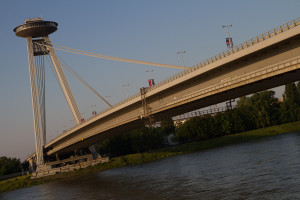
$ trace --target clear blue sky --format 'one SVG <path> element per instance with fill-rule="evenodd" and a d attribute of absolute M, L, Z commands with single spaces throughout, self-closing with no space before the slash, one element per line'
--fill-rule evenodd
<path fill-rule="evenodd" d="M 15 36 L 13 30 L 16 26 L 24 23 L 25 18 L 42 17 L 46 20 L 54 21 L 59 24 L 58 31 L 49 36 L 52 42 L 74 48 L 112 56 L 176 65 L 180 65 L 181 61 L 176 52 L 185 50 L 184 60 L 188 67 L 227 49 L 224 40 L 227 31 L 220 26 L 232 24 L 230 31 L 234 43 L 238 44 L 282 24 L 299 17 L 300 0 L 229 0 L 225 1 L 219 0 L 114 0 L 108 1 L 100 0 L 96 1 L 66 0 L 39 1 L 29 0 L 0 0 L 1 41 L 0 56 L 1 60 L 0 87 L 0 156 L 17 157 L 23 159 L 35 151 L 29 77 L 26 44 L 26 40 Z M 149 74 L 144 71 L 153 69 L 152 76 L 157 83 L 181 70 L 103 60 L 57 51 L 59 56 L 103 96 L 110 96 L 108 99 L 113 105 L 126 97 L 126 89 L 122 85 L 129 84 L 129 95 L 137 93 L 141 87 L 146 86 Z M 47 64 L 46 79 L 47 139 L 48 141 L 75 124 L 72 116 L 48 65 Z M 90 117 L 93 110 L 100 111 L 108 107 L 67 74 L 73 92 L 84 118 Z"/>

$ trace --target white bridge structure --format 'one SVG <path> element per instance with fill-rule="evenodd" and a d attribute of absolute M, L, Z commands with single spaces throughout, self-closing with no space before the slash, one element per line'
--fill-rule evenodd
<path fill-rule="evenodd" d="M 183 71 L 151 87 L 143 88 L 136 94 L 115 105 L 111 105 L 105 100 L 109 108 L 86 121 L 81 121 L 81 117 L 74 98 L 62 71 L 59 60 L 56 55 L 54 49 L 58 49 L 91 56 L 127 62 L 132 62 L 149 65 L 149 62 L 138 61 L 90 53 L 52 44 L 48 36 L 57 29 L 57 23 L 39 19 L 27 20 L 26 23 L 15 28 L 16 35 L 27 38 L 29 65 L 31 80 L 31 85 L 36 142 L 36 153 L 38 166 L 44 164 L 43 153 L 51 157 L 56 155 L 65 154 L 86 148 L 102 140 L 108 139 L 145 125 L 145 121 L 150 123 L 175 116 L 246 95 L 300 80 L 300 17 L 231 48 L 192 67 L 183 67 L 152 63 L 157 66 L 183 68 Z M 65 94 L 67 101 L 77 123 L 76 126 L 48 142 L 44 141 L 45 136 L 43 116 L 43 81 L 35 78 L 40 71 L 35 69 L 34 56 L 44 55 L 49 54 Z M 40 39 L 31 40 L 36 37 Z"/>

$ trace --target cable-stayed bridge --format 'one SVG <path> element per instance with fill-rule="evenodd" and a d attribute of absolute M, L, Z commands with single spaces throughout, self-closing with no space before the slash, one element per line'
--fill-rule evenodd
<path fill-rule="evenodd" d="M 296 19 L 255 37 L 204 61 L 192 67 L 184 68 L 183 71 L 159 83 L 152 87 L 142 88 L 137 94 L 130 97 L 115 105 L 110 105 L 108 109 L 103 111 L 87 121 L 80 122 L 80 116 L 76 118 L 79 122 L 76 126 L 60 135 L 51 141 L 44 144 L 45 155 L 53 157 L 60 154 L 67 154 L 76 150 L 89 147 L 99 141 L 114 137 L 149 123 L 172 117 L 195 110 L 253 93 L 300 80 L 300 18 Z M 37 46 L 46 49 L 50 56 L 54 53 L 54 48 L 59 48 L 91 56 L 128 62 L 136 62 L 131 60 L 79 51 L 61 46 L 56 46 L 48 40 L 48 36 L 38 35 L 44 39 Z M 57 62 L 54 55 L 52 55 L 54 62 Z M 161 67 L 178 67 L 180 66 L 168 66 Z M 27 40 L 29 36 L 25 34 Z M 76 116 L 76 107 L 74 112 Z"/>

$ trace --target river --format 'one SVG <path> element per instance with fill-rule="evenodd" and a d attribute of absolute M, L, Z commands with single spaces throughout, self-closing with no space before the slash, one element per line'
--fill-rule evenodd
<path fill-rule="evenodd" d="M 90 174 L 84 177 L 78 177 L 66 180 L 21 189 L 0 194 L 0 199 L 11 200 L 11 199 L 26 200 L 88 199 L 95 200 L 99 199 L 112 200 L 116 199 L 127 200 L 150 200 L 170 199 L 174 200 L 195 199 L 300 199 L 300 131 L 262 139 L 250 142 L 218 148 L 200 152 L 172 157 L 151 163 L 135 166 L 126 167 Z"/>

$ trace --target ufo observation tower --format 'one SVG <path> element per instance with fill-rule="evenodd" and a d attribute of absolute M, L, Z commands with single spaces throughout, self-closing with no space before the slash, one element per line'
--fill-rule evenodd
<path fill-rule="evenodd" d="M 44 164 L 43 149 L 46 142 L 46 128 L 45 105 L 45 74 L 43 56 L 49 55 L 52 63 L 54 67 L 64 95 L 77 124 L 79 124 L 82 120 L 81 115 L 68 83 L 55 52 L 50 40 L 49 35 L 57 30 L 58 23 L 51 21 L 45 21 L 41 18 L 33 18 L 31 19 L 26 19 L 24 24 L 17 26 L 14 30 L 16 36 L 26 38 L 27 42 L 28 59 L 30 79 L 32 102 L 35 139 L 37 172 Z"/>

